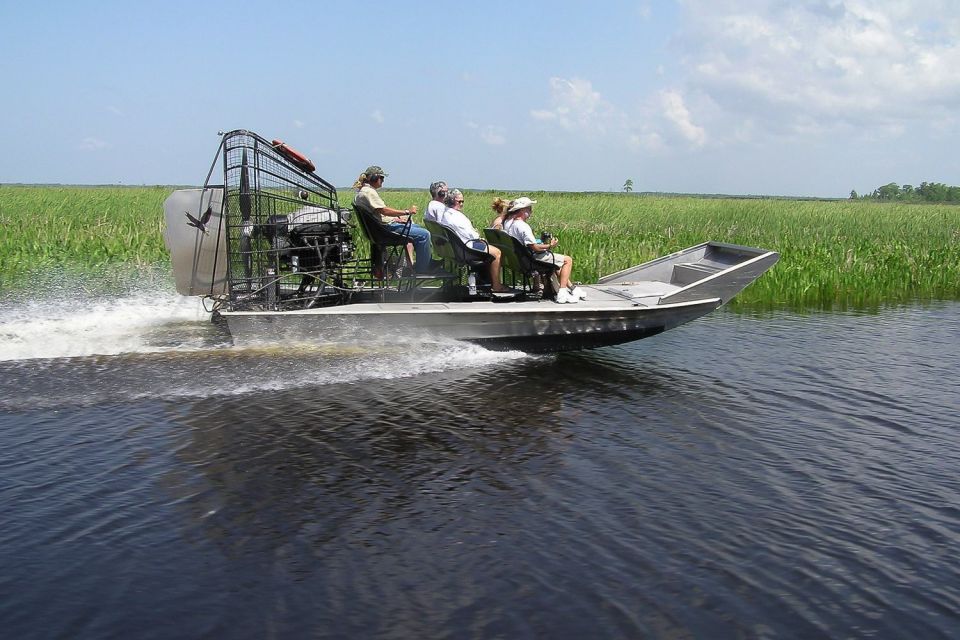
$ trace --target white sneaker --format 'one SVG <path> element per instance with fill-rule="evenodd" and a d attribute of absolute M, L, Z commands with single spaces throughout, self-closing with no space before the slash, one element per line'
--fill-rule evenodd
<path fill-rule="evenodd" d="M 561 288 L 561 290 L 557 293 L 556 297 L 555 302 L 559 304 L 563 304 L 572 303 L 576 301 L 572 296 L 569 291 L 565 288 Z"/>
<path fill-rule="evenodd" d="M 582 290 L 579 286 L 575 286 L 570 292 L 570 295 L 574 298 L 578 300 L 586 300 L 587 298 L 586 292 Z"/>

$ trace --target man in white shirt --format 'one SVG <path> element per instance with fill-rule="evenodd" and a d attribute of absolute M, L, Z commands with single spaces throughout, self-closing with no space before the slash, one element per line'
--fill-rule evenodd
<path fill-rule="evenodd" d="M 455 231 L 458 237 L 470 248 L 489 253 L 493 258 L 488 267 L 493 292 L 498 293 L 513 292 L 510 288 L 502 284 L 500 276 L 501 268 L 501 253 L 498 248 L 481 239 L 479 234 L 470 221 L 462 211 L 464 204 L 464 195 L 457 189 L 453 189 L 446 194 L 444 201 L 446 207 L 440 220 L 441 224 Z"/>
<path fill-rule="evenodd" d="M 446 183 L 442 181 L 437 181 L 430 185 L 430 191 L 432 199 L 428 205 L 427 210 L 424 216 L 425 221 L 429 221 L 441 223 L 442 216 L 446 206 L 443 201 L 449 191 Z"/>

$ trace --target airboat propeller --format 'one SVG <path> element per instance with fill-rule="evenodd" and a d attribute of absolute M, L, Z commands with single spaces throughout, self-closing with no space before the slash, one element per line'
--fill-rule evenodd
<path fill-rule="evenodd" d="M 248 162 L 246 148 L 243 148 L 241 159 L 239 204 L 240 208 L 242 227 L 240 238 L 240 252 L 242 257 L 244 273 L 244 278 L 249 282 L 252 276 L 252 260 L 251 237 L 253 231 L 251 221 L 251 199 L 248 170 Z"/>

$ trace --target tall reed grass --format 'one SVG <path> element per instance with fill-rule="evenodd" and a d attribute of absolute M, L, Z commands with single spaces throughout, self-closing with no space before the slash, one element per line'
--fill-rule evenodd
<path fill-rule="evenodd" d="M 170 260 L 162 239 L 163 223 L 162 204 L 172 189 L 165 187 L 148 187 L 136 188 L 120 187 L 0 186 L 0 282 L 5 286 L 14 286 L 49 269 L 89 271 L 111 266 L 126 265 L 136 267 L 152 266 Z"/>
<path fill-rule="evenodd" d="M 536 232 L 549 231 L 560 240 L 558 250 L 574 258 L 574 278 L 588 283 L 601 275 L 709 240 L 766 248 L 781 253 L 781 262 L 737 297 L 739 304 L 801 308 L 861 308 L 923 300 L 960 299 L 960 207 L 848 201 L 800 201 L 776 199 L 718 199 L 617 194 L 529 193 L 538 203 L 529 222 Z M 479 228 L 492 220 L 491 201 L 497 195 L 514 196 L 489 192 L 473 192 L 465 197 L 465 212 Z M 386 195 L 391 199 L 403 200 L 403 193 Z"/>
<path fill-rule="evenodd" d="M 780 251 L 781 262 L 738 296 L 738 304 L 800 308 L 870 307 L 933 299 L 960 300 L 960 207 L 848 201 L 809 201 L 665 197 L 625 194 L 525 193 L 538 201 L 530 222 L 535 231 L 551 231 L 560 241 L 558 250 L 575 258 L 574 279 L 590 283 L 600 276 L 710 239 Z M 169 264 L 163 241 L 162 203 L 173 189 L 166 187 L 57 187 L 0 186 L 0 282 L 4 287 L 23 286 L 36 274 L 52 268 L 88 271 Z M 520 194 L 467 191 L 465 212 L 480 230 L 492 220 L 491 201 L 498 195 L 509 198 Z M 387 204 L 401 208 L 417 203 L 422 213 L 429 198 L 425 191 L 383 191 Z M 340 192 L 341 204 L 348 206 L 353 192 L 347 189 Z"/>

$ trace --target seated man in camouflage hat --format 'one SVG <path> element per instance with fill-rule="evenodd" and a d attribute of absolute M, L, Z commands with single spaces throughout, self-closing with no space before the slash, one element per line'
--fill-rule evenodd
<path fill-rule="evenodd" d="M 369 166 L 358 178 L 353 187 L 358 190 L 353 202 L 376 212 L 380 217 L 380 221 L 392 231 L 402 233 L 407 222 L 417 211 L 415 204 L 404 210 L 387 207 L 377 191 L 382 185 L 387 174 L 378 166 Z M 430 274 L 436 271 L 431 260 L 431 235 L 428 230 L 416 224 L 410 223 L 409 233 L 416 256 L 414 266 L 417 274 Z M 408 245 L 408 256 L 410 253 L 410 246 Z M 410 256 L 412 263 L 414 256 Z"/>

